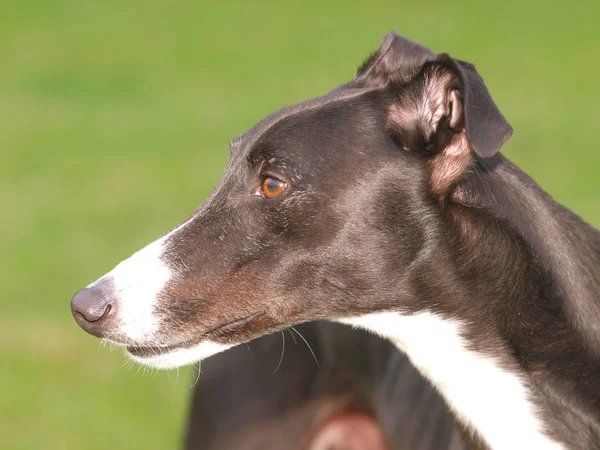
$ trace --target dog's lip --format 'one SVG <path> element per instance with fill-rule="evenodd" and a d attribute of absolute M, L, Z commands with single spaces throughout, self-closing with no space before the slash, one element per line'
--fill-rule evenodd
<path fill-rule="evenodd" d="M 266 311 L 260 310 L 242 318 L 232 320 L 209 331 L 196 338 L 191 339 L 172 344 L 164 345 L 128 345 L 126 348 L 131 355 L 141 358 L 148 358 L 172 352 L 181 349 L 189 348 L 201 343 L 203 340 L 208 339 L 214 334 L 241 326 L 245 325 L 253 320 L 266 314 Z"/>

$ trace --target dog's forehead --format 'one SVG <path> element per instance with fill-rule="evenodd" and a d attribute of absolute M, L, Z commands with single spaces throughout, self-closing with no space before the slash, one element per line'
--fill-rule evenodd
<path fill-rule="evenodd" d="M 241 157 L 245 157 L 255 146 L 259 142 L 267 139 L 274 129 L 301 115 L 310 120 L 312 114 L 317 115 L 322 111 L 333 105 L 338 104 L 342 105 L 365 94 L 368 89 L 347 88 L 342 86 L 324 95 L 281 108 L 262 119 L 251 128 L 233 140 L 230 145 L 230 149 L 232 156 Z"/>

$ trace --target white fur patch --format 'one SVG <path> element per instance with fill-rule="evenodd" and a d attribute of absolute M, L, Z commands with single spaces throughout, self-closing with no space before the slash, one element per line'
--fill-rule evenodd
<path fill-rule="evenodd" d="M 468 349 L 461 335 L 461 326 L 459 322 L 443 319 L 431 313 L 422 313 L 410 316 L 404 316 L 397 313 L 375 313 L 359 317 L 339 320 L 340 322 L 363 328 L 389 339 L 409 357 L 413 363 L 437 388 L 460 420 L 476 431 L 493 450 L 534 449 L 544 449 L 558 450 L 564 448 L 543 433 L 541 424 L 536 415 L 535 407 L 528 399 L 527 387 L 518 376 L 502 369 L 493 358 L 481 355 Z"/>
<path fill-rule="evenodd" d="M 223 345 L 209 341 L 205 341 L 193 347 L 184 349 L 180 349 L 164 354 L 148 357 L 141 358 L 130 354 L 130 358 L 140 364 L 160 369 L 168 369 L 180 367 L 200 361 L 208 357 L 226 350 L 232 347 L 231 345 Z"/>
<path fill-rule="evenodd" d="M 112 270 L 101 278 L 90 285 L 91 287 L 103 281 L 110 281 L 114 290 L 112 294 L 116 303 L 117 315 L 120 325 L 119 333 L 134 341 L 140 343 L 151 341 L 159 326 L 159 321 L 154 312 L 158 295 L 172 276 L 172 271 L 162 259 L 165 244 L 170 237 L 189 223 L 190 219 L 120 263 Z"/>

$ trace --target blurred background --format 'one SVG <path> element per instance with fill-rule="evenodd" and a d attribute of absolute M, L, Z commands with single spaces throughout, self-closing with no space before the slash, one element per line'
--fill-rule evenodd
<path fill-rule="evenodd" d="M 352 77 L 355 69 L 391 28 L 432 48 L 476 63 L 498 105 L 515 128 L 515 135 L 503 150 L 555 197 L 595 226 L 600 226 L 599 49 L 598 1 L 584 0 L 560 4 L 540 0 L 495 2 L 467 1 L 303 1 L 296 4 L 151 0 L 5 0 L 0 4 L 0 414 L 0 449 L 178 449 L 195 371 L 151 373 L 125 368 L 120 351 L 111 352 L 78 328 L 68 308 L 72 294 L 184 218 L 202 202 L 220 176 L 227 159 L 227 143 L 273 109 L 323 93 Z"/>

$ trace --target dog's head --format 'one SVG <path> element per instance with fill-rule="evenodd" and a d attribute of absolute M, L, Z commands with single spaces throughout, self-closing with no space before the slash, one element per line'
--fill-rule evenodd
<path fill-rule="evenodd" d="M 391 32 L 374 54 L 359 69 L 355 79 L 328 94 L 275 112 L 231 143 L 228 167 L 212 194 L 188 220 L 114 268 L 108 274 L 75 295 L 71 305 L 78 324 L 92 334 L 126 345 L 133 358 L 144 364 L 166 368 L 188 364 L 247 340 L 306 321 L 347 318 L 382 310 L 399 309 L 410 303 L 410 280 L 425 268 L 438 235 L 437 218 L 473 159 L 493 156 L 513 132 L 495 105 L 474 66 L 431 51 Z"/>

